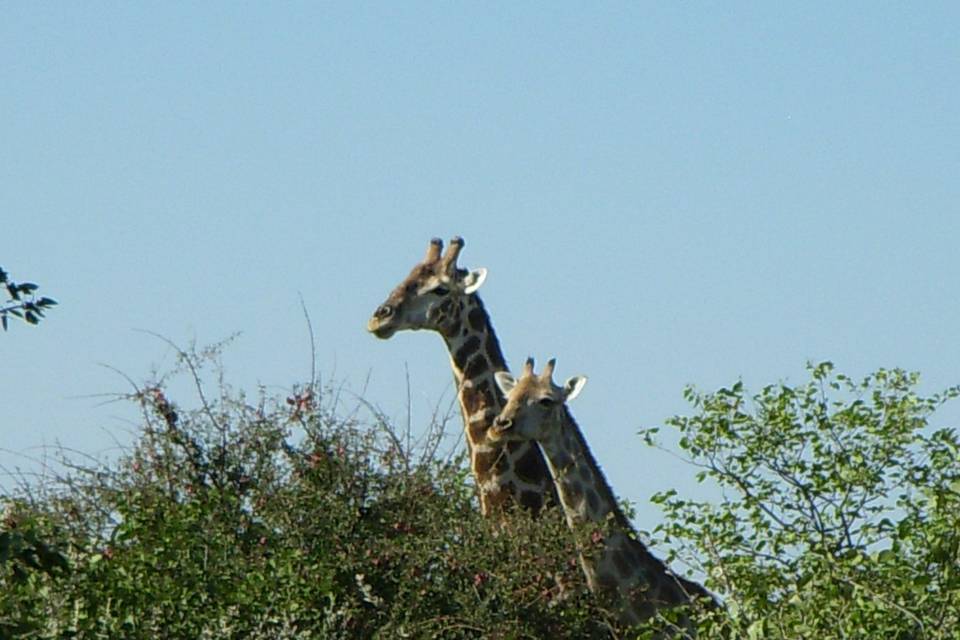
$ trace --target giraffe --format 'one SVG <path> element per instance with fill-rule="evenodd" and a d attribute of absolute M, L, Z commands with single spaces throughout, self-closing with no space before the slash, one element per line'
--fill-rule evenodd
<path fill-rule="evenodd" d="M 614 495 L 590 451 L 583 435 L 565 403 L 577 397 L 586 383 L 586 376 L 573 376 L 561 388 L 552 381 L 555 360 L 550 360 L 540 375 L 535 375 L 531 358 L 526 361 L 521 377 L 517 380 L 506 371 L 495 373 L 496 384 L 506 396 L 506 403 L 491 429 L 490 439 L 496 442 L 538 442 L 546 457 L 568 525 L 574 534 L 580 561 L 589 589 L 612 607 L 622 624 L 636 624 L 650 618 L 662 609 L 691 604 L 702 597 L 707 607 L 717 606 L 713 596 L 701 585 L 676 575 L 642 543 L 618 505 Z M 690 626 L 689 617 L 682 615 L 683 625 Z"/>
<path fill-rule="evenodd" d="M 443 242 L 437 238 L 431 240 L 424 260 L 416 264 L 410 273 L 375 311 L 367 326 L 368 331 L 382 339 L 390 339 L 397 331 L 425 329 L 440 333 L 448 349 L 464 425 L 471 469 L 476 481 L 482 514 L 491 516 L 514 504 L 518 504 L 536 514 L 546 505 L 557 505 L 553 484 L 541 452 L 534 442 L 488 442 L 488 430 L 503 406 L 503 398 L 494 381 L 494 372 L 507 370 L 507 366 L 487 311 L 476 292 L 486 278 L 486 269 L 466 270 L 457 267 L 457 259 L 464 245 L 463 238 L 454 237 L 443 255 Z"/>

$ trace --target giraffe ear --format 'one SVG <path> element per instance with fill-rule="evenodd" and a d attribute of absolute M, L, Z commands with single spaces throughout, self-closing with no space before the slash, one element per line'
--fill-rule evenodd
<path fill-rule="evenodd" d="M 565 401 L 570 401 L 577 397 L 587 382 L 587 376 L 578 375 L 570 378 L 565 382 L 563 390 Z"/>
<path fill-rule="evenodd" d="M 478 290 L 485 280 L 487 275 L 487 269 L 483 268 L 479 268 L 471 271 L 464 277 L 463 281 L 464 293 L 469 295 Z"/>
<path fill-rule="evenodd" d="M 505 396 L 508 396 L 510 392 L 516 385 L 516 380 L 509 372 L 503 371 L 499 371 L 494 374 L 496 384 Z"/>

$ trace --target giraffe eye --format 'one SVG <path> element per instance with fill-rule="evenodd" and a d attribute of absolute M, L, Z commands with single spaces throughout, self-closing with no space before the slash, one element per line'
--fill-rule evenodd
<path fill-rule="evenodd" d="M 449 289 L 442 286 L 438 286 L 431 290 L 431 293 L 440 296 L 444 296 L 449 293 Z"/>

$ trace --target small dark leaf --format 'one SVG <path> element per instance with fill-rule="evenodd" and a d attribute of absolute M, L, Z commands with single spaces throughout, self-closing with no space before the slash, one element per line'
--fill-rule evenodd
<path fill-rule="evenodd" d="M 12 536 L 8 530 L 0 534 L 0 566 L 7 561 L 10 555 L 10 551 L 12 540 Z"/>
<path fill-rule="evenodd" d="M 21 293 L 30 294 L 38 288 L 38 285 L 31 283 L 21 283 L 18 288 Z"/>
<path fill-rule="evenodd" d="M 36 304 L 41 307 L 46 307 L 53 306 L 58 304 L 56 300 L 46 297 L 42 297 Z"/>
<path fill-rule="evenodd" d="M 39 542 L 36 546 L 37 554 L 43 571 L 52 575 L 56 569 L 67 571 L 69 567 L 67 560 L 63 555 L 43 542 Z"/>
<path fill-rule="evenodd" d="M 6 288 L 11 299 L 19 301 L 20 297 L 17 285 L 13 282 L 6 283 Z"/>
<path fill-rule="evenodd" d="M 31 311 L 27 311 L 24 319 L 30 324 L 36 325 L 39 321 L 36 315 Z"/>
<path fill-rule="evenodd" d="M 8 319 L 6 314 L 4 313 L 0 318 L 0 324 L 2 324 L 3 330 L 7 332 L 8 324 Z"/>
<path fill-rule="evenodd" d="M 0 269 L 0 284 L 6 283 L 7 281 L 8 275 L 1 267 Z"/>
<path fill-rule="evenodd" d="M 37 552 L 35 548 L 28 548 L 21 553 L 19 557 L 20 562 L 32 569 L 41 570 L 42 568 L 38 560 Z"/>

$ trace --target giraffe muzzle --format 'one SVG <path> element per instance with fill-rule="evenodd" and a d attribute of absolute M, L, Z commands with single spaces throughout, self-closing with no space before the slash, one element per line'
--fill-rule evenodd
<path fill-rule="evenodd" d="M 498 417 L 494 420 L 493 430 L 496 434 L 501 435 L 510 430 L 513 426 L 513 420 L 508 418 Z"/>
<path fill-rule="evenodd" d="M 392 305 L 385 304 L 378 307 L 368 322 L 367 326 L 367 330 L 378 338 L 385 339 L 392 337 L 396 330 L 396 326 L 391 326 L 393 320 L 395 316 L 396 310 Z"/>

